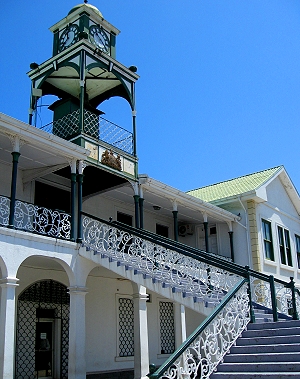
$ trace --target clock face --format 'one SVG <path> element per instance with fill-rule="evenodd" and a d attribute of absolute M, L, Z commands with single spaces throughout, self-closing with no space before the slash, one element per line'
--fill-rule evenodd
<path fill-rule="evenodd" d="M 96 25 L 94 25 L 90 27 L 90 41 L 99 49 L 107 53 L 109 52 L 110 42 L 109 44 L 109 39 L 104 29 Z"/>
<path fill-rule="evenodd" d="M 61 51 L 67 48 L 73 44 L 78 41 L 79 29 L 77 25 L 73 24 L 71 24 L 64 30 L 59 39 L 59 50 Z"/>

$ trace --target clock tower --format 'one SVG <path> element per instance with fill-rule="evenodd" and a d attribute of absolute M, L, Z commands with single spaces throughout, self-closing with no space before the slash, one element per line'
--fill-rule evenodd
<path fill-rule="evenodd" d="M 119 33 L 118 29 L 105 20 L 102 13 L 94 6 L 85 2 L 72 8 L 65 18 L 53 25 L 50 29 L 53 34 L 53 56 L 41 64 L 31 63 L 31 70 L 28 74 L 32 83 L 29 117 L 29 124 L 33 123 L 33 116 L 36 111 L 38 99 L 45 95 L 55 95 L 59 99 L 48 108 L 53 112 L 53 121 L 49 132 L 86 148 L 91 151 L 88 164 L 105 172 L 105 178 L 116 185 L 127 180 L 137 181 L 136 127 L 135 120 L 136 116 L 135 101 L 135 82 L 139 79 L 134 66 L 127 67 L 116 60 L 116 40 Z M 112 97 L 122 97 L 127 101 L 131 109 L 132 123 L 132 130 L 126 130 L 110 122 L 102 117 L 103 113 L 99 108 L 103 102 Z"/>

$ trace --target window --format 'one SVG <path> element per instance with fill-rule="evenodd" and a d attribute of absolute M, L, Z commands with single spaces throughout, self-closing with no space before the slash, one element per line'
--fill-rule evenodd
<path fill-rule="evenodd" d="M 270 222 L 263 219 L 262 220 L 263 236 L 264 242 L 265 258 L 270 260 L 274 261 L 274 254 L 272 238 L 271 225 L 271 223 Z"/>
<path fill-rule="evenodd" d="M 168 227 L 164 225 L 158 224 L 156 224 L 156 234 L 160 235 L 161 236 L 169 238 L 168 237 Z"/>
<path fill-rule="evenodd" d="M 159 311 L 160 333 L 160 346 L 161 354 L 172 354 L 175 350 L 175 339 L 174 316 L 173 302 L 159 301 Z"/>
<path fill-rule="evenodd" d="M 118 313 L 119 317 L 118 322 L 118 348 L 120 357 L 126 357 L 134 355 L 134 309 L 133 300 L 130 298 L 120 297 L 118 300 Z"/>
<path fill-rule="evenodd" d="M 296 235 L 295 234 L 296 248 L 296 253 L 297 257 L 298 269 L 300 269 L 300 236 Z"/>
<path fill-rule="evenodd" d="M 129 226 L 132 226 L 133 222 L 132 223 L 133 218 L 132 216 L 118 211 L 117 214 L 117 221 L 118 221 Z"/>
<path fill-rule="evenodd" d="M 289 231 L 279 226 L 278 227 L 278 237 L 280 254 L 281 262 L 282 264 L 292 266 L 292 261 L 290 243 Z"/>

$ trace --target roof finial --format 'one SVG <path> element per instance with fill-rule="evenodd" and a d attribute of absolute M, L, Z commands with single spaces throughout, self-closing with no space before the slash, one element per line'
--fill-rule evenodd
<path fill-rule="evenodd" d="M 84 3 L 87 4 L 88 2 L 88 0 L 84 0 Z"/>

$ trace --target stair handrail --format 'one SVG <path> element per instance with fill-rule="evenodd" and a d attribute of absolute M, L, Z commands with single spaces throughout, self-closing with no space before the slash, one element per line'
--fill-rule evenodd
<path fill-rule="evenodd" d="M 205 379 L 209 377 L 242 332 L 247 326 L 250 320 L 249 311 L 249 300 L 247 292 L 249 284 L 248 279 L 244 278 L 235 285 L 226 295 L 220 303 L 214 310 L 200 325 L 163 364 L 153 373 L 148 374 L 149 379 L 168 378 L 175 378 L 184 377 L 182 370 L 186 370 L 186 374 L 193 372 L 195 376 L 200 374 L 199 379 Z M 238 320 L 241 323 L 232 335 L 232 340 L 225 343 L 224 346 L 218 346 L 217 350 L 215 345 L 208 347 L 209 353 L 206 357 L 200 359 L 191 354 L 191 351 L 196 351 L 192 345 L 199 337 L 216 319 L 219 314 L 224 321 L 225 317 L 221 313 L 234 297 L 238 297 L 237 302 L 233 307 L 240 316 Z M 218 338 L 218 333 L 213 336 L 206 335 L 205 338 L 209 340 L 210 336 L 216 342 Z M 196 341 L 196 345 L 199 353 L 201 357 L 200 341 Z M 182 356 L 180 367 L 175 362 Z M 180 370 L 181 375 L 175 376 L 176 370 Z M 211 348 L 214 350 L 215 354 L 212 354 Z M 202 363 L 200 370 L 199 374 L 199 366 Z M 221 326 L 217 320 L 218 326 Z M 201 346 L 204 352 L 205 348 Z M 237 323 L 237 319 L 233 320 Z M 232 312 L 232 307 L 229 311 Z M 233 317 L 233 312 L 230 316 Z"/>

